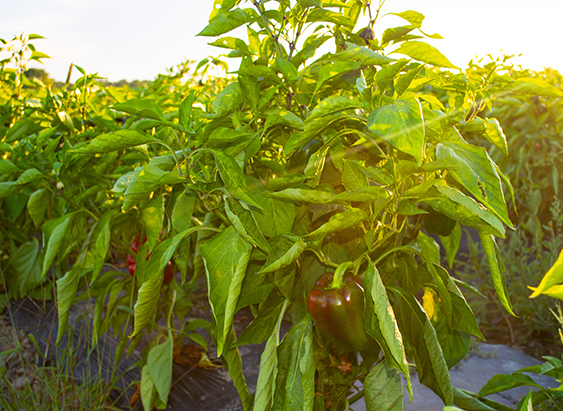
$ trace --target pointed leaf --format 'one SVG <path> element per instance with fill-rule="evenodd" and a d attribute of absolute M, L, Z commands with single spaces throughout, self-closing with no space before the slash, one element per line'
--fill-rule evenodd
<path fill-rule="evenodd" d="M 403 54 L 422 62 L 430 64 L 434 66 L 454 69 L 458 69 L 460 68 L 454 65 L 437 49 L 427 43 L 416 41 L 408 41 L 401 44 L 401 46 L 393 52 Z"/>
<path fill-rule="evenodd" d="M 113 151 L 125 149 L 152 142 L 156 142 L 161 141 L 156 138 L 140 131 L 131 129 L 126 130 L 118 130 L 112 133 L 103 134 L 90 141 L 87 145 L 76 150 L 69 150 L 72 152 L 82 154 L 90 154 L 105 153 Z"/>
<path fill-rule="evenodd" d="M 423 160 L 425 143 L 425 130 L 421 106 L 419 102 L 415 100 L 410 101 L 396 100 L 393 104 L 382 106 L 375 110 L 368 116 L 367 123 L 368 129 L 388 141 L 399 150 L 404 152 L 414 157 L 420 166 Z"/>
<path fill-rule="evenodd" d="M 232 226 L 215 236 L 200 247 L 200 251 L 204 260 L 209 290 L 209 301 L 212 308 L 216 333 L 216 343 L 218 355 L 222 354 L 226 338 L 230 332 L 234 315 L 252 248 L 236 231 Z"/>
<path fill-rule="evenodd" d="M 156 102 L 152 100 L 132 100 L 126 102 L 117 104 L 111 107 L 111 108 L 115 110 L 124 112 L 146 118 L 157 120 L 164 120 L 164 116 L 160 108 Z"/>
<path fill-rule="evenodd" d="M 393 369 L 388 368 L 385 360 L 371 369 L 364 382 L 365 398 L 366 406 L 368 411 L 404 411 L 403 390 L 401 380 L 398 373 Z"/>

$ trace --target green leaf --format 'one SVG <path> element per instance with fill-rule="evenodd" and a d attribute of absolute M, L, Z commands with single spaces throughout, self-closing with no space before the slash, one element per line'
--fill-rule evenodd
<path fill-rule="evenodd" d="M 275 290 L 264 303 L 261 305 L 253 320 L 245 329 L 237 340 L 235 345 L 238 346 L 250 344 L 259 344 L 266 340 L 274 331 L 281 311 L 286 299 Z"/>
<path fill-rule="evenodd" d="M 291 81 L 295 81 L 298 79 L 298 75 L 297 68 L 290 62 L 286 60 L 276 57 L 275 62 L 276 69 L 282 73 L 286 80 Z"/>
<path fill-rule="evenodd" d="M 478 399 L 474 393 L 454 387 L 453 389 L 454 395 L 454 404 L 462 408 L 452 407 L 444 407 L 444 411 L 449 408 L 453 411 L 461 410 L 482 411 L 503 411 L 504 409 L 499 404 L 493 408 L 489 406 L 479 399 Z M 506 407 L 510 410 L 513 409 Z"/>
<path fill-rule="evenodd" d="M 285 336 L 277 350 L 278 362 L 278 367 L 274 400 L 272 411 L 313 411 L 315 391 L 315 366 L 314 353 L 312 345 L 313 340 L 312 323 L 311 317 L 307 314 L 299 323 L 293 325 Z"/>
<path fill-rule="evenodd" d="M 236 308 L 246 270 L 250 257 L 252 246 L 241 237 L 232 226 L 231 226 L 202 245 L 200 251 L 205 263 L 209 293 L 209 301 L 212 308 L 216 335 L 215 341 L 219 357 L 222 354 L 226 339 L 231 330 L 233 318 Z"/>
<path fill-rule="evenodd" d="M 346 110 L 353 110 L 358 109 L 363 107 L 362 103 L 356 99 L 352 99 L 337 95 L 326 98 L 318 103 L 307 118 L 305 124 L 311 123 L 312 121 L 321 117 L 340 112 Z"/>
<path fill-rule="evenodd" d="M 343 159 L 342 162 L 343 164 L 341 178 L 342 178 L 342 182 L 346 190 L 346 193 L 351 192 L 354 190 L 361 190 L 369 186 L 368 178 L 362 169 L 360 162 Z"/>
<path fill-rule="evenodd" d="M 501 303 L 506 310 L 511 314 L 516 317 L 516 314 L 513 312 L 506 285 L 504 274 L 504 268 L 498 247 L 492 234 L 479 231 L 479 233 L 482 245 L 488 260 L 489 266 L 494 287 Z"/>
<path fill-rule="evenodd" d="M 314 93 L 316 94 L 323 84 L 327 81 L 333 78 L 340 76 L 345 73 L 358 69 L 360 67 L 360 63 L 353 62 L 337 61 L 332 61 L 327 64 L 323 65 L 319 72 L 319 74 Z"/>
<path fill-rule="evenodd" d="M 427 235 L 420 230 L 418 233 L 416 242 L 420 248 L 425 258 L 429 261 L 436 264 L 440 265 L 440 250 L 439 246 L 433 238 Z"/>
<path fill-rule="evenodd" d="M 332 216 L 329 221 L 320 226 L 320 227 L 307 235 L 309 237 L 321 238 L 331 233 L 341 231 L 347 228 L 353 227 L 370 217 L 362 210 L 358 208 L 350 208 L 342 212 Z"/>
<path fill-rule="evenodd" d="M 542 279 L 539 285 L 530 296 L 530 298 L 535 298 L 541 294 L 545 294 L 552 288 L 563 281 L 563 250 L 562 250 L 553 266 L 547 272 Z"/>
<path fill-rule="evenodd" d="M 262 207 L 248 194 L 249 190 L 246 183 L 245 177 L 240 167 L 234 158 L 218 150 L 211 150 L 216 160 L 216 166 L 223 181 L 233 196 L 249 205 L 255 206 L 256 208 L 261 209 Z"/>
<path fill-rule="evenodd" d="M 426 313 L 416 298 L 410 293 L 397 287 L 389 287 L 402 298 L 397 297 L 400 301 L 398 305 L 395 309 L 398 313 L 397 317 L 401 327 L 401 331 L 406 343 L 414 353 L 413 353 L 417 368 L 418 377 L 420 382 L 434 391 L 444 402 L 447 406 L 453 404 L 453 392 L 448 368 L 439 342 L 435 331 Z"/>
<path fill-rule="evenodd" d="M 41 282 L 41 270 L 38 257 L 39 243 L 34 237 L 32 240 L 21 245 L 11 257 L 5 267 L 5 274 L 3 277 L 7 289 L 12 299 L 17 300 L 24 298 L 26 294 L 34 290 Z"/>
<path fill-rule="evenodd" d="M 524 94 L 528 94 L 537 96 L 558 97 L 563 97 L 563 92 L 559 90 L 543 80 L 538 78 L 526 77 L 521 77 L 505 85 L 502 90 L 507 91 Z"/>
<path fill-rule="evenodd" d="M 496 118 L 487 118 L 483 120 L 486 130 L 484 134 L 485 138 L 494 145 L 506 156 L 508 156 L 508 151 L 507 140 L 499 123 Z"/>
<path fill-rule="evenodd" d="M 367 123 L 368 129 L 390 143 L 399 150 L 404 152 L 412 156 L 416 159 L 418 165 L 421 165 L 423 160 L 425 143 L 425 130 L 422 115 L 422 109 L 420 103 L 416 100 L 410 101 L 396 100 L 393 104 L 382 106 L 375 110 L 368 116 Z"/>
<path fill-rule="evenodd" d="M 164 116 L 160 108 L 156 102 L 152 100 L 131 100 L 126 102 L 117 104 L 111 107 L 111 109 L 124 112 L 141 117 L 164 121 Z"/>
<path fill-rule="evenodd" d="M 395 15 L 401 17 L 406 20 L 415 27 L 420 28 L 425 17 L 424 15 L 418 12 L 412 10 L 408 10 L 408 11 L 397 13 L 391 13 L 389 14 Z"/>
<path fill-rule="evenodd" d="M 55 260 L 56 256 L 63 241 L 73 220 L 74 214 L 75 213 L 71 213 L 64 216 L 60 222 L 53 230 L 48 240 L 46 247 L 45 257 L 43 262 L 43 266 L 41 274 L 43 278 Z"/>
<path fill-rule="evenodd" d="M 346 43 L 347 48 L 342 52 L 337 54 L 335 57 L 341 60 L 352 61 L 360 62 L 362 66 L 383 65 L 391 63 L 396 60 L 377 53 L 365 47 L 361 47 L 355 44 L 351 43 Z"/>
<path fill-rule="evenodd" d="M 27 204 L 27 208 L 28 212 L 32 219 L 34 223 L 36 228 L 39 228 L 44 218 L 45 213 L 48 207 L 50 202 L 51 194 L 49 190 L 44 188 L 36 191 L 29 197 Z"/>
<path fill-rule="evenodd" d="M 388 43 L 392 41 L 398 42 L 413 38 L 415 36 L 413 35 L 408 36 L 406 35 L 417 27 L 410 25 L 408 26 L 404 26 L 386 29 L 383 33 L 382 38 L 382 44 Z"/>
<path fill-rule="evenodd" d="M 404 405 L 402 384 L 399 374 L 393 369 L 388 368 L 386 361 L 383 361 L 372 368 L 365 379 L 364 384 L 365 399 L 366 405 L 368 411 L 402 411 L 405 409 Z"/>
<path fill-rule="evenodd" d="M 408 42 L 403 42 L 399 48 L 393 51 L 393 53 L 398 53 L 406 55 L 416 60 L 433 65 L 433 66 L 456 69 L 460 68 L 454 65 L 438 50 L 432 46 L 426 43 L 417 41 L 406 41 Z"/>
<path fill-rule="evenodd" d="M 303 121 L 298 117 L 294 114 L 289 111 L 282 109 L 272 109 L 267 112 L 268 117 L 264 126 L 264 130 L 280 125 L 280 126 L 289 127 L 299 130 L 303 130 Z"/>
<path fill-rule="evenodd" d="M 301 239 L 292 244 L 290 240 L 284 239 L 272 247 L 267 260 L 263 267 L 259 272 L 259 274 L 263 274 L 275 271 L 288 266 L 295 261 L 308 246 L 306 242 Z"/>
<path fill-rule="evenodd" d="M 172 383 L 173 353 L 173 340 L 170 336 L 166 341 L 151 348 L 148 355 L 147 361 L 148 373 L 152 382 L 158 393 L 163 404 L 167 404 L 168 398 Z"/>
<path fill-rule="evenodd" d="M 80 277 L 80 272 L 81 268 L 79 263 L 75 263 L 69 271 L 61 278 L 56 281 L 57 289 L 58 326 L 57 340 L 57 344 L 60 342 L 62 337 L 68 328 L 68 320 L 69 310 L 72 304 L 77 291 Z"/>
<path fill-rule="evenodd" d="M 152 142 L 159 142 L 160 140 L 143 132 L 132 129 L 128 129 L 126 130 L 118 130 L 114 132 L 101 135 L 90 141 L 87 145 L 76 150 L 70 150 L 70 152 L 81 154 L 92 154 L 105 153 L 113 151 L 125 149 Z"/>
<path fill-rule="evenodd" d="M 108 251 L 111 237 L 111 229 L 112 219 L 118 214 L 118 210 L 113 209 L 105 212 L 96 223 L 92 231 L 92 236 L 94 244 L 93 250 L 94 256 L 94 264 L 92 280 L 93 282 L 101 271 L 105 262 L 105 258 Z"/>
<path fill-rule="evenodd" d="M 0 175 L 4 175 L 9 174 L 13 172 L 20 171 L 20 169 L 13 163 L 9 160 L 4 159 L 0 160 Z"/>
<path fill-rule="evenodd" d="M 157 242 L 163 228 L 164 216 L 164 199 L 162 195 L 153 197 L 141 210 L 141 220 L 145 229 L 147 240 L 149 250 L 153 250 Z"/>
<path fill-rule="evenodd" d="M 156 183 L 167 174 L 166 172 L 157 167 L 148 164 L 142 167 L 136 167 L 131 177 L 124 194 L 124 201 L 121 209 L 125 212 L 128 211 L 136 205 L 142 200 L 146 198 L 157 188 Z"/>
<path fill-rule="evenodd" d="M 349 27 L 351 28 L 354 26 L 354 22 L 339 13 L 330 11 L 330 10 L 319 8 L 314 8 L 307 16 L 307 23 L 320 22 L 326 22 Z"/>
<path fill-rule="evenodd" d="M 40 61 L 40 59 L 45 58 L 51 58 L 51 57 L 44 53 L 37 51 L 33 51 L 30 57 L 29 56 L 30 60 L 33 60 Z"/>
<path fill-rule="evenodd" d="M 254 195 L 257 202 L 261 207 L 261 210 L 252 210 L 251 212 L 253 217 L 261 232 L 268 237 L 274 237 L 275 235 L 291 233 L 296 215 L 296 206 L 292 203 L 283 201 L 261 194 Z"/>
<path fill-rule="evenodd" d="M 205 36 L 214 37 L 228 32 L 240 26 L 251 22 L 258 18 L 256 12 L 252 9 L 242 9 L 238 8 L 229 11 L 225 11 L 221 8 L 211 19 L 208 25 L 196 36 Z"/>
<path fill-rule="evenodd" d="M 544 389 L 539 385 L 529 376 L 521 373 L 516 372 L 511 374 L 498 374 L 492 377 L 481 389 L 477 394 L 480 397 L 484 397 L 521 386 L 528 386 L 537 388 L 541 390 Z"/>
<path fill-rule="evenodd" d="M 436 158 L 453 162 L 457 168 L 450 170 L 453 177 L 482 203 L 508 226 L 513 229 L 513 225 L 508 216 L 507 207 L 502 188 L 500 176 L 497 173 L 492 160 L 489 156 L 485 148 L 473 146 L 466 143 L 449 141 L 438 144 L 436 150 Z"/>
<path fill-rule="evenodd" d="M 279 345 L 281 323 L 289 302 L 287 299 L 279 312 L 276 326 L 271 334 L 261 355 L 259 372 L 254 400 L 254 404 L 253 411 L 260 411 L 269 410 L 273 403 L 273 396 L 276 385 L 277 370 L 278 364 L 278 356 L 277 349 Z"/>
<path fill-rule="evenodd" d="M 394 79 L 401 71 L 404 67 L 411 60 L 403 58 L 392 64 L 383 68 L 376 73 L 375 79 L 377 84 L 380 89 L 384 90 L 388 89 L 391 85 Z"/>
<path fill-rule="evenodd" d="M 446 254 L 447 259 L 450 270 L 453 266 L 453 263 L 458 252 L 461 241 L 462 233 L 460 224 L 457 222 L 455 228 L 449 236 L 439 236 L 441 242 L 444 247 Z"/>
<path fill-rule="evenodd" d="M 482 231 L 487 231 L 499 237 L 504 238 L 505 234 L 504 226 L 498 217 L 490 211 L 478 203 L 472 198 L 463 194 L 462 192 L 455 188 L 443 185 L 445 186 L 435 186 L 437 195 L 440 199 L 425 200 L 436 210 L 455 220 L 458 220 L 461 224 L 477 228 Z"/>
<path fill-rule="evenodd" d="M 269 252 L 270 246 L 257 224 L 251 212 L 243 208 L 237 200 L 226 197 L 224 202 L 225 212 L 229 220 L 233 225 L 237 231 L 245 240 L 254 245 L 261 248 L 264 252 Z"/>
<path fill-rule="evenodd" d="M 375 338 L 384 351 L 387 364 L 398 371 L 404 374 L 407 381 L 409 393 L 412 395 L 409 370 L 403 343 L 403 338 L 396 319 L 394 310 L 390 303 L 385 286 L 382 281 L 376 266 L 370 262 L 367 268 L 364 281 L 365 295 L 366 304 L 364 310 L 364 317 L 366 320 L 366 332 L 374 338 Z"/>
<path fill-rule="evenodd" d="M 184 130 L 188 130 L 190 124 L 192 112 L 192 108 L 195 100 L 196 100 L 196 96 L 193 90 L 182 102 L 179 107 L 179 124 Z"/>
<path fill-rule="evenodd" d="M 529 392 L 527 395 L 522 401 L 517 411 L 533 411 L 533 402 L 532 400 L 533 396 L 533 392 L 531 388 Z"/>
<path fill-rule="evenodd" d="M 232 37 L 223 37 L 214 41 L 215 42 L 208 43 L 209 45 L 227 49 L 236 50 L 240 52 L 244 55 L 251 55 L 252 53 L 244 41 L 238 38 Z"/>
<path fill-rule="evenodd" d="M 132 338 L 138 335 L 144 327 L 154 316 L 157 303 L 159 298 L 159 294 L 163 279 L 161 276 L 155 276 L 143 282 L 138 292 L 138 296 L 137 301 L 134 307 L 135 320 L 133 333 L 129 336 Z"/>
<path fill-rule="evenodd" d="M 404 93 L 406 92 L 413 81 L 425 67 L 423 64 L 417 65 L 406 73 L 395 79 L 395 89 L 396 95 L 400 97 Z M 438 101 L 440 100 L 434 99 L 438 102 L 439 106 L 442 103 Z M 419 98 L 423 98 L 421 95 Z M 434 96 L 431 97 L 435 98 Z"/>
<path fill-rule="evenodd" d="M 35 168 L 31 168 L 26 170 L 18 177 L 18 178 L 15 183 L 15 184 L 19 186 L 31 183 L 41 178 L 43 178 L 43 174 Z"/>
<path fill-rule="evenodd" d="M 226 337 L 222 356 L 220 358 L 228 372 L 239 395 L 244 411 L 249 411 L 252 404 L 252 398 L 248 387 L 246 383 L 245 377 L 242 371 L 242 359 L 238 348 L 234 344 L 236 337 L 235 329 L 231 326 L 230 330 Z"/>
<path fill-rule="evenodd" d="M 150 378 L 149 372 L 148 365 L 144 365 L 142 369 L 141 376 L 140 390 L 142 403 L 145 410 L 149 410 L 152 409 L 155 401 L 156 391 L 154 384 Z"/>

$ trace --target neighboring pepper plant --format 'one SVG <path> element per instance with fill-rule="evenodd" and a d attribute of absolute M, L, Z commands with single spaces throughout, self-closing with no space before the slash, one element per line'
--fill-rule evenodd
<path fill-rule="evenodd" d="M 137 258 L 135 320 L 131 336 L 137 338 L 155 327 L 155 310 L 163 291 L 163 310 L 171 327 L 175 291 L 163 286 L 164 269 L 173 256 L 185 281 L 189 267 L 192 281 L 205 272 L 213 321 L 210 331 L 219 356 L 231 376 L 245 410 L 342 410 L 364 396 L 368 410 L 403 409 L 402 373 L 411 392 L 409 364 L 415 364 L 419 380 L 450 406 L 466 398 L 451 383 L 448 371 L 468 353 L 470 335 L 482 338 L 475 318 L 460 289 L 472 288 L 449 275 L 440 258 L 440 243 L 451 267 L 461 240 L 461 225 L 477 228 L 488 260 L 493 283 L 503 307 L 512 314 L 495 237 L 504 237 L 505 227 L 512 228 L 505 199 L 513 194 L 510 182 L 482 147 L 467 143 L 462 133 L 477 131 L 496 146 L 506 150 L 506 139 L 497 122 L 486 128 L 476 115 L 488 102 L 489 92 L 514 90 L 511 78 L 466 76 L 435 48 L 422 40 L 429 35 L 420 29 L 425 16 L 412 10 L 394 14 L 405 20 L 405 26 L 385 29 L 381 39 L 374 38 L 373 28 L 384 16 L 368 2 L 304 0 L 293 2 L 216 0 L 209 22 L 199 35 L 217 37 L 245 24 L 248 41 L 225 35 L 210 44 L 229 50 L 227 57 L 241 59 L 235 78 L 208 105 L 200 104 L 201 96 L 195 89 L 173 110 L 148 98 L 122 102 L 111 107 L 130 116 L 123 127 L 76 146 L 72 155 L 89 157 L 134 148 L 146 153 L 147 146 L 167 147 L 170 156 L 149 154 L 151 161 L 123 171 L 115 184 L 113 203 L 121 206 L 120 222 L 140 215 L 148 234 L 147 248 L 153 253 L 144 268 L 144 256 Z M 338 279 L 329 292 L 336 296 L 351 285 L 350 316 L 355 318 L 361 343 L 332 331 L 327 317 L 318 316 L 316 302 L 308 306 L 307 297 L 315 287 L 330 288 L 323 275 L 335 271 Z M 145 406 L 165 407 L 170 383 L 173 337 L 171 332 L 162 343 L 153 346 L 143 373 L 142 395 Z M 243 374 L 239 346 L 265 342 L 255 394 L 251 394 Z M 234 315 L 249 306 L 255 318 L 238 337 L 233 328 Z M 71 300 L 77 289 L 72 273 L 58 282 L 59 294 Z M 150 373 L 157 357 L 170 373 Z M 308 152 L 305 166 L 293 157 L 300 149 Z M 449 99 L 442 103 L 432 90 L 443 90 Z M 293 324 L 284 336 L 281 331 L 283 318 Z M 526 90 L 533 92 L 549 86 L 535 83 Z M 164 227 L 168 238 L 157 244 L 157 237 Z M 361 15 L 370 16 L 367 25 L 357 25 Z M 316 53 L 323 45 L 333 51 L 320 56 Z"/>

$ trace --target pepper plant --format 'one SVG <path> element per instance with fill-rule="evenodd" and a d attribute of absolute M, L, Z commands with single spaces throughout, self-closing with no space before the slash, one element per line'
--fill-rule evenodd
<path fill-rule="evenodd" d="M 210 44 L 227 50 L 227 56 L 241 63 L 221 90 L 201 83 L 181 83 L 178 78 L 160 78 L 134 97 L 104 90 L 111 101 L 105 109 L 87 104 L 86 93 L 75 93 L 82 109 L 72 116 L 64 140 L 64 156 L 57 166 L 64 177 L 95 167 L 108 179 L 87 193 L 85 211 L 62 206 L 43 228 L 45 243 L 39 259 L 43 276 L 54 265 L 59 313 L 59 337 L 64 333 L 71 303 L 95 297 L 94 340 L 111 328 L 122 340 L 117 355 L 134 348 L 145 333 L 157 331 L 143 359 L 141 394 L 144 407 L 165 408 L 170 388 L 174 345 L 186 336 L 206 348 L 206 341 L 193 330 L 202 325 L 210 331 L 218 355 L 231 376 L 245 410 L 320 409 L 342 410 L 364 396 L 368 410 L 402 409 L 404 401 L 400 374 L 405 375 L 407 391 L 412 394 L 409 366 L 415 364 L 419 380 L 435 392 L 446 405 L 463 402 L 466 396 L 450 384 L 449 370 L 468 353 L 470 335 L 482 338 L 475 318 L 460 289 L 473 290 L 448 274 L 459 247 L 462 225 L 477 228 L 487 256 L 492 280 L 502 305 L 513 315 L 503 278 L 503 265 L 494 239 L 512 227 L 505 201 L 514 194 L 509 180 L 479 143 L 479 138 L 506 152 L 507 141 L 497 121 L 476 116 L 489 104 L 493 91 L 537 93 L 551 86 L 489 73 L 466 75 L 424 39 L 440 37 L 422 30 L 423 15 L 414 11 L 394 13 L 405 25 L 388 28 L 376 39 L 374 29 L 386 24 L 383 8 L 362 0 L 332 1 L 216 0 L 209 22 L 199 35 L 217 38 Z M 345 324 L 332 307 L 309 311 L 307 300 L 313 291 L 345 295 L 351 281 L 355 284 L 347 304 L 355 319 L 345 336 L 334 331 L 334 324 Z M 255 394 L 251 393 L 243 375 L 239 346 L 265 342 Z M 190 292 L 204 274 L 213 324 L 185 319 Z M 135 276 L 101 269 L 113 249 L 135 257 Z M 234 315 L 249 307 L 255 318 L 239 336 L 233 329 Z M 182 280 L 164 284 L 164 271 L 172 257 Z M 137 234 L 148 237 L 135 256 L 129 245 Z M 227 35 L 236 28 L 246 29 L 247 40 Z M 76 257 L 71 267 L 63 261 L 73 250 Z M 282 320 L 292 322 L 288 332 L 282 336 Z M 478 136 L 475 144 L 467 143 L 465 132 Z M 73 87 L 87 86 L 92 78 L 84 74 L 83 82 Z M 441 262 L 440 247 L 444 248 L 447 261 Z M 366 341 L 353 341 L 352 331 Z M 206 59 L 198 69 L 214 63 Z M 177 331 L 174 319 L 183 319 Z"/>

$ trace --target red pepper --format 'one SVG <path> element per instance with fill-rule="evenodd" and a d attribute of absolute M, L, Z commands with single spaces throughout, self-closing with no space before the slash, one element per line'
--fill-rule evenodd
<path fill-rule="evenodd" d="M 171 262 L 169 261 L 166 266 L 164 270 L 164 276 L 163 281 L 165 284 L 171 282 L 174 277 L 174 270 Z M 136 261 L 129 253 L 127 256 L 127 262 L 130 275 L 133 276 L 135 272 Z M 136 253 L 138 253 L 140 238 L 140 233 L 134 239 L 131 244 L 130 249 Z M 148 260 L 152 252 L 148 252 L 146 259 Z M 145 244 L 147 240 L 146 236 L 145 236 L 142 244 Z"/>
<path fill-rule="evenodd" d="M 330 272 L 321 276 L 317 281 L 315 286 L 308 295 L 308 309 L 316 325 L 323 336 L 332 341 L 335 347 L 343 351 L 361 351 L 367 348 L 372 340 L 365 331 L 363 314 L 364 308 L 364 292 L 361 279 L 345 273 L 341 278 L 334 282 L 334 273 Z"/>

